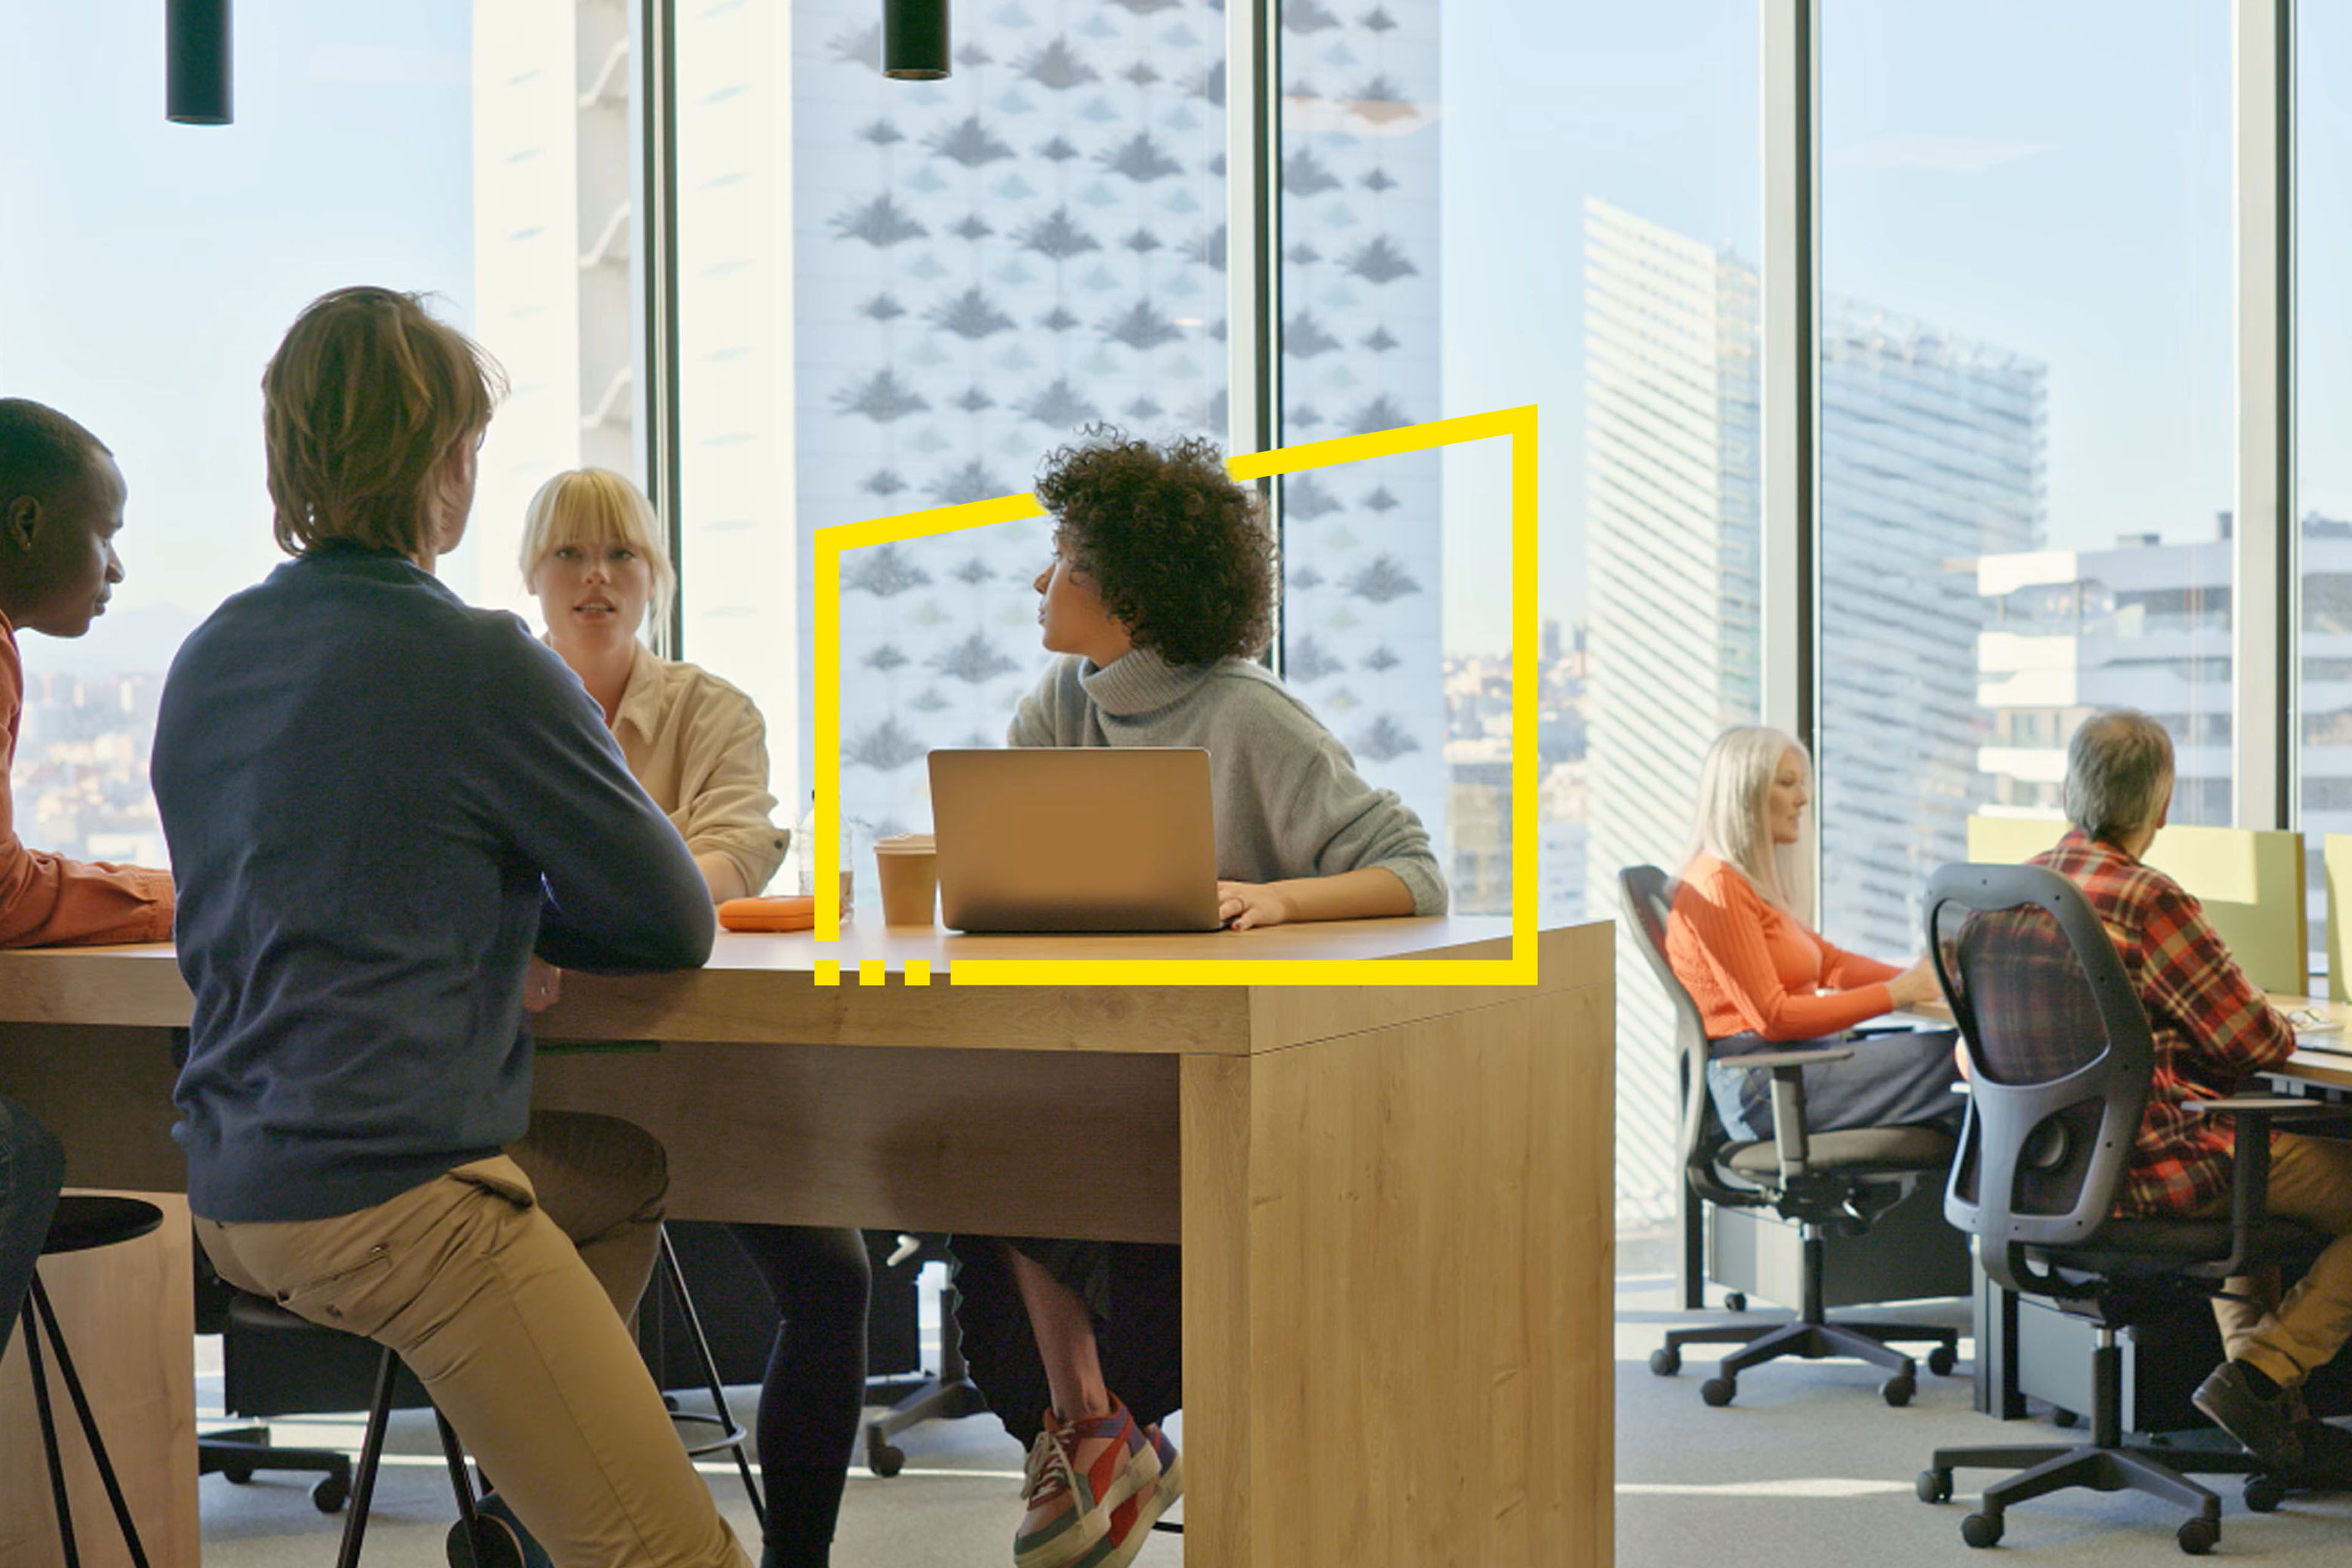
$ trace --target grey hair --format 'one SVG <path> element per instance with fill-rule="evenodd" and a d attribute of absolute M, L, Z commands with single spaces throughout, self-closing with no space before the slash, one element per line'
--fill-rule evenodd
<path fill-rule="evenodd" d="M 1716 857 L 1741 873 L 1768 902 L 1803 920 L 1809 920 L 1811 889 L 1806 845 L 1775 845 L 1769 824 L 1769 797 L 1783 755 L 1794 750 L 1810 773 L 1812 763 L 1804 746 L 1786 732 L 1765 726 L 1736 726 L 1720 732 L 1705 757 L 1699 779 L 1696 823 L 1688 858 L 1703 853 Z"/>
<path fill-rule="evenodd" d="M 2117 844 L 2154 826 L 2169 802 L 2175 770 L 2172 739 L 2158 722 L 2142 711 L 2126 707 L 2095 711 L 2077 728 L 2069 744 L 2063 792 L 2064 811 L 2071 824 L 2093 839 Z"/>

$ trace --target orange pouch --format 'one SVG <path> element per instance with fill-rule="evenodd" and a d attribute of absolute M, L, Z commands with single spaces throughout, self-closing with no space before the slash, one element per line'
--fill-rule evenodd
<path fill-rule="evenodd" d="M 718 906 L 718 921 L 725 930 L 743 931 L 792 931 L 814 929 L 815 900 L 811 895 L 782 897 L 748 897 L 728 900 Z"/>

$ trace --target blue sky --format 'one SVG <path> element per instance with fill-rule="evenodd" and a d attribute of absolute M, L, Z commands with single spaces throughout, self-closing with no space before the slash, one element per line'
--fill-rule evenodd
<path fill-rule="evenodd" d="M 68 6 L 0 0 L 13 54 L 41 68 L 0 100 L 0 388 L 63 405 L 119 447 L 133 491 L 121 611 L 70 657 L 106 668 L 140 639 L 142 605 L 153 635 L 259 575 L 272 563 L 257 428 L 259 369 L 294 310 L 322 288 L 364 279 L 439 289 L 466 319 L 472 264 L 467 0 L 246 0 L 238 7 L 238 124 L 222 131 L 169 126 L 162 119 L 162 37 L 156 7 L 119 0 Z M 2230 71 L 2227 0 L 2114 0 L 2058 5 L 2008 0 L 1827 0 L 1823 23 L 1825 276 L 1829 287 L 2049 363 L 2049 519 L 2053 543 L 2105 544 L 2123 531 L 2207 538 L 2231 479 Z M 1547 606 L 1581 612 L 1581 204 L 1588 192 L 1751 258 L 1758 253 L 1757 0 L 1447 0 L 1443 32 L 1444 404 L 1449 414 L 1533 401 L 1542 405 Z M 2352 512 L 2352 472 L 2327 437 L 2345 391 L 2328 359 L 2352 299 L 2325 270 L 2347 232 L 2340 155 L 2352 110 L 2317 90 L 2303 94 L 2305 244 L 2305 495 Z M 1498 611 L 1501 463 L 1482 453 L 1454 464 L 1449 645 L 1472 644 Z M 2306 6 L 2303 44 L 2318 82 L 2352 45 L 2343 8 Z M 449 574 L 466 591 L 475 568 L 461 554 Z"/>
<path fill-rule="evenodd" d="M 318 4 L 316 0 L 242 0 L 236 7 L 236 124 L 220 129 L 175 126 L 164 121 L 162 7 L 117 0 L 69 5 L 0 0 L 14 79 L 0 109 L 0 392 L 47 401 L 80 419 L 115 448 L 131 490 L 121 549 L 129 575 L 109 616 L 79 646 L 26 639 L 30 668 L 149 667 L 148 653 L 275 563 L 260 437 L 259 375 L 300 305 L 330 287 L 366 281 L 441 291 L 467 320 L 472 273 L 470 0 Z M 463 591 L 473 572 L 462 556 L 447 571 Z"/>

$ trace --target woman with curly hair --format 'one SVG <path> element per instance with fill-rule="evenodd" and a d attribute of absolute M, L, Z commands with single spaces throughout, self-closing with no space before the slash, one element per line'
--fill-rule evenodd
<path fill-rule="evenodd" d="M 1443 913 L 1448 892 L 1422 824 L 1394 794 L 1366 784 L 1344 747 L 1271 672 L 1252 659 L 1271 637 L 1276 556 L 1253 494 L 1230 478 L 1212 444 L 1196 438 L 1160 447 L 1102 430 L 1052 455 L 1035 492 L 1056 519 L 1055 561 L 1036 578 L 1044 646 L 1060 656 L 1019 708 L 1007 738 L 1015 746 L 1174 746 L 1210 752 L 1222 917 L 1236 931 L 1296 921 Z M 1177 1247 L 1021 1239 L 960 1247 L 960 1315 L 972 1371 L 1011 1433 L 1030 1445 L 1024 1513 L 1013 1543 L 1017 1568 L 1123 1568 L 1181 1489 L 1178 1455 L 1157 1424 L 1181 1405 L 1181 1269 Z"/>

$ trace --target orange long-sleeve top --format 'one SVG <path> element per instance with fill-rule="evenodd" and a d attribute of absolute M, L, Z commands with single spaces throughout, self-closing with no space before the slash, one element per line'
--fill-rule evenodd
<path fill-rule="evenodd" d="M 1669 964 L 1697 1004 L 1710 1040 L 1750 1031 L 1776 1043 L 1829 1036 L 1894 1009 L 1886 982 L 1900 973 L 1897 967 L 1837 949 L 1792 916 L 1768 902 L 1742 873 L 1718 858 L 1702 853 L 1686 868 L 1671 906 L 1666 943 Z"/>
<path fill-rule="evenodd" d="M 23 706 L 24 677 L 14 626 L 0 615 L 0 718 L 5 718 L 5 752 L 0 752 L 0 948 L 163 941 L 172 936 L 173 918 L 173 886 L 168 871 L 102 863 L 84 863 L 27 848 L 16 833 L 11 781 Z"/>

